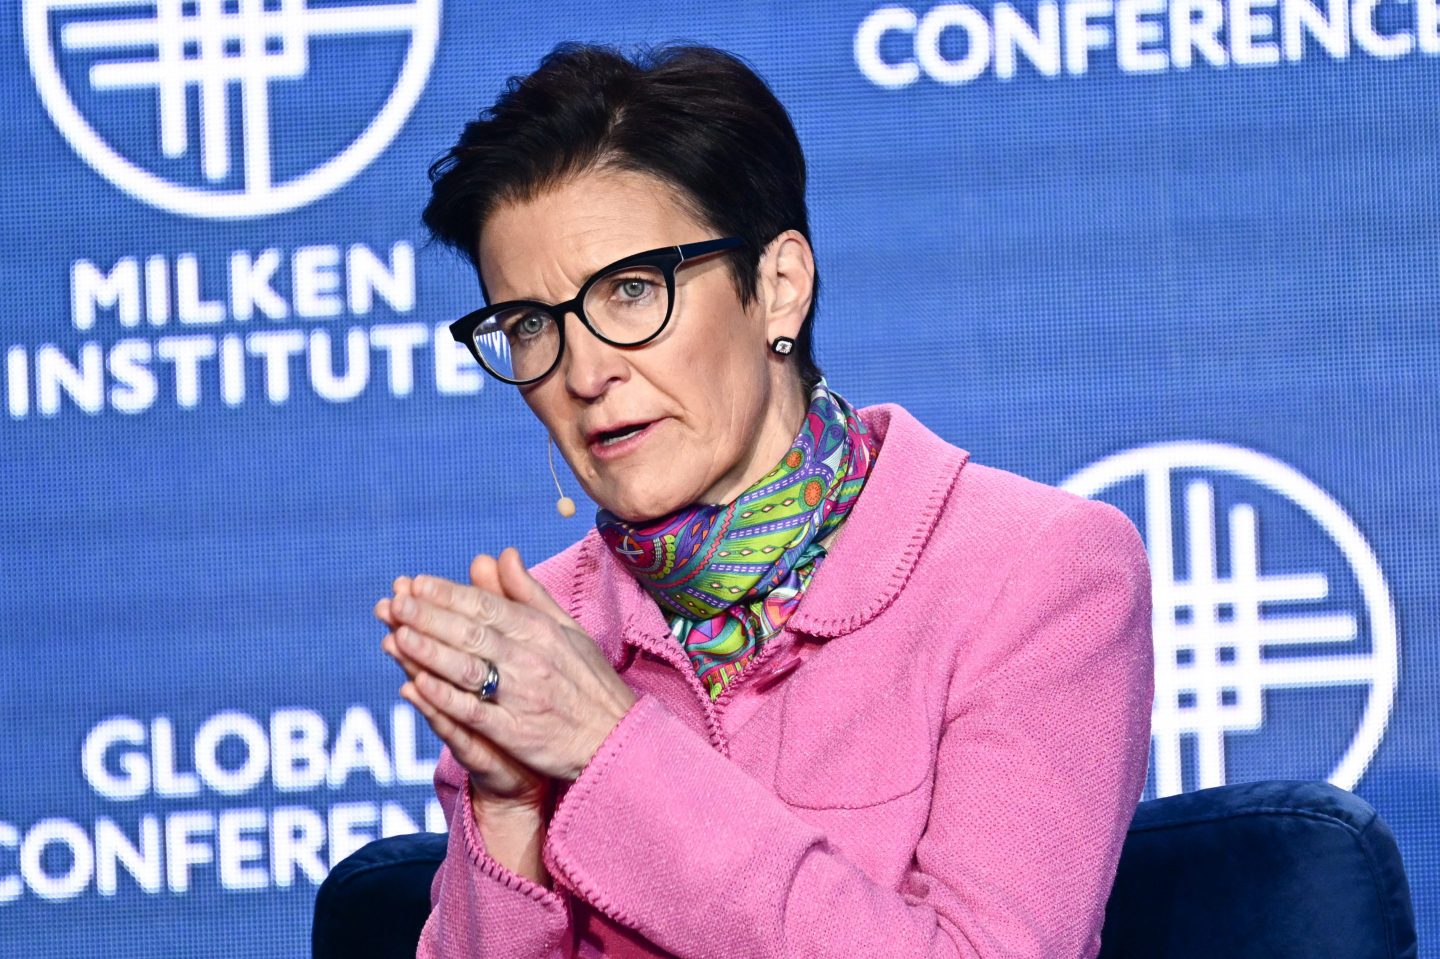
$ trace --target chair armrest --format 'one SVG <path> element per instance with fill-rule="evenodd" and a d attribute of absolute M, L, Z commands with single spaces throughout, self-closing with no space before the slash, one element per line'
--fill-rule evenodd
<path fill-rule="evenodd" d="M 1133 819 L 1122 853 L 1102 935 L 1101 959 L 1183 959 L 1224 956 L 1230 959 L 1415 959 L 1417 952 L 1414 916 L 1407 880 L 1393 835 L 1371 806 L 1353 794 L 1321 782 L 1268 781 L 1219 787 L 1141 803 Z"/>
<path fill-rule="evenodd" d="M 431 881 L 446 853 L 447 837 L 444 833 L 419 833 L 372 841 L 335 866 L 317 891 L 312 930 L 312 956 L 316 959 L 412 959 L 431 905 L 429 896 Z"/>

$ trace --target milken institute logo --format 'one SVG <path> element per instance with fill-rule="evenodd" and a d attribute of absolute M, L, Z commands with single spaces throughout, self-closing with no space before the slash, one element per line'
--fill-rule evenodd
<path fill-rule="evenodd" d="M 1393 601 L 1375 555 L 1346 511 L 1315 483 L 1284 463 L 1252 450 L 1209 442 L 1176 442 L 1127 450 L 1090 465 L 1063 483 L 1069 491 L 1089 497 L 1113 497 L 1137 519 L 1147 545 L 1152 572 L 1155 675 L 1150 782 L 1158 796 L 1225 784 L 1236 772 L 1232 755 L 1238 737 L 1261 737 L 1274 731 L 1266 694 L 1300 693 L 1304 714 L 1289 706 L 1289 735 L 1306 737 L 1305 751 L 1319 766 L 1299 773 L 1353 789 L 1380 744 L 1393 703 L 1398 675 L 1398 637 Z M 1245 778 L 1270 777 L 1276 771 L 1265 766 L 1297 751 L 1283 746 L 1256 759 L 1253 747 Z M 1217 487 L 1224 486 L 1227 509 L 1217 516 Z"/>
<path fill-rule="evenodd" d="M 383 151 L 399 130 L 421 94 L 433 62 L 439 34 L 440 0 L 315 5 L 303 0 L 59 0 L 26 0 L 23 9 L 24 39 L 34 80 L 46 107 L 65 140 L 91 167 L 127 193 L 165 210 L 193 217 L 226 219 L 264 216 L 298 208 L 341 187 Z M 277 179 L 271 111 L 275 86 L 304 82 L 312 67 L 312 45 L 317 39 L 374 37 L 378 35 L 408 36 L 408 45 L 387 97 L 361 133 L 342 148 L 289 179 Z M 88 69 L 75 69 L 88 94 L 153 91 L 159 143 L 151 162 L 124 155 L 96 129 L 78 106 L 62 66 L 67 55 L 88 64 Z M 202 184 L 197 185 L 178 175 L 179 161 L 198 150 Z M 346 106 L 355 96 L 327 99 L 326 103 Z"/>

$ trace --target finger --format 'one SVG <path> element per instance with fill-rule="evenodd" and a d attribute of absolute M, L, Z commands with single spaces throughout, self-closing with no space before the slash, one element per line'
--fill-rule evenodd
<path fill-rule="evenodd" d="M 500 749 L 495 727 L 496 722 L 507 714 L 495 704 L 482 701 L 473 693 L 457 687 L 443 678 L 427 671 L 422 671 L 415 680 L 415 687 L 429 703 L 456 723 L 496 744 Z"/>
<path fill-rule="evenodd" d="M 508 547 L 501 553 L 498 563 L 498 575 L 506 595 L 513 600 L 564 624 L 578 628 L 580 627 L 528 571 L 515 547 Z"/>
<path fill-rule="evenodd" d="M 444 679 L 460 689 L 473 693 L 481 688 L 488 677 L 489 664 L 485 659 L 460 650 L 422 634 L 409 627 L 402 627 L 394 633 L 398 650 L 424 671 Z"/>
<path fill-rule="evenodd" d="M 391 607 L 391 601 L 390 597 L 383 597 L 376 602 L 373 611 L 375 617 L 383 623 L 393 628 L 395 624 L 394 616 Z"/>
<path fill-rule="evenodd" d="M 489 622 L 478 616 L 461 613 L 418 597 L 396 598 L 392 604 L 399 626 L 408 626 L 451 647 L 471 654 L 493 659 L 502 652 L 506 644 L 502 637 L 513 631 L 518 624 L 503 617 Z"/>
<path fill-rule="evenodd" d="M 487 554 L 479 554 L 473 559 L 469 569 L 471 584 L 477 588 L 496 595 L 504 595 L 498 576 L 497 564 L 495 558 Z"/>
<path fill-rule="evenodd" d="M 412 681 L 400 687 L 399 695 L 421 712 L 433 731 L 450 749 L 462 766 L 472 771 L 483 771 L 495 765 L 499 759 L 497 747 L 471 730 L 457 723 L 427 700 Z"/>
<path fill-rule="evenodd" d="M 382 650 L 392 657 L 405 672 L 412 681 L 420 670 L 420 665 L 400 650 L 394 632 L 386 634 L 381 643 Z"/>
<path fill-rule="evenodd" d="M 399 694 L 421 712 L 436 733 L 454 749 L 454 744 L 468 745 L 475 737 L 470 730 L 458 724 L 429 701 L 419 690 L 417 683 L 412 681 L 404 684 L 400 687 Z"/>
<path fill-rule="evenodd" d="M 392 607 L 392 601 L 390 597 L 383 597 L 375 603 L 373 613 L 380 620 L 393 629 L 396 624 Z M 392 591 L 396 597 L 410 595 L 411 577 L 402 576 L 396 578 L 392 583 Z"/>
<path fill-rule="evenodd" d="M 497 592 L 491 592 L 468 585 L 461 584 L 436 576 L 420 575 L 411 584 L 411 594 L 412 598 L 445 607 L 454 612 L 485 624 L 493 624 L 520 608 Z"/>

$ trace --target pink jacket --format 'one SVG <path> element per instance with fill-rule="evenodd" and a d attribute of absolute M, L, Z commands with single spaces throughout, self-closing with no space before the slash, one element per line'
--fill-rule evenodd
<path fill-rule="evenodd" d="M 554 891 L 519 877 L 487 856 L 469 806 L 468 776 L 446 752 L 435 781 L 451 824 L 448 852 L 432 886 L 433 911 L 421 937 L 420 957 L 908 957 L 1089 957 L 1095 954 L 1117 858 L 1147 770 L 1152 690 L 1150 577 L 1141 539 L 1119 510 L 968 461 L 967 453 L 942 441 L 900 408 L 886 404 L 861 411 L 884 444 L 867 485 L 793 617 L 713 705 L 653 601 L 612 557 L 594 532 L 537 568 L 536 576 L 590 633 L 639 698 L 557 804 L 543 852 Z"/>

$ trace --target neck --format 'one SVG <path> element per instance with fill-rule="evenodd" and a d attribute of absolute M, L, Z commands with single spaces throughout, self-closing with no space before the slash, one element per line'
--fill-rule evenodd
<path fill-rule="evenodd" d="M 851 408 L 840 398 L 832 394 L 816 399 L 813 418 L 802 415 L 791 436 L 793 447 L 775 456 L 775 462 L 748 487 L 720 504 L 697 503 L 649 522 L 634 525 L 602 511 L 597 517 L 599 532 L 613 553 L 669 612 L 688 620 L 707 619 L 736 605 L 762 599 L 783 583 L 786 589 L 781 598 L 797 596 L 824 553 L 826 538 L 842 525 L 860 491 L 874 456 L 875 446 Z"/>

